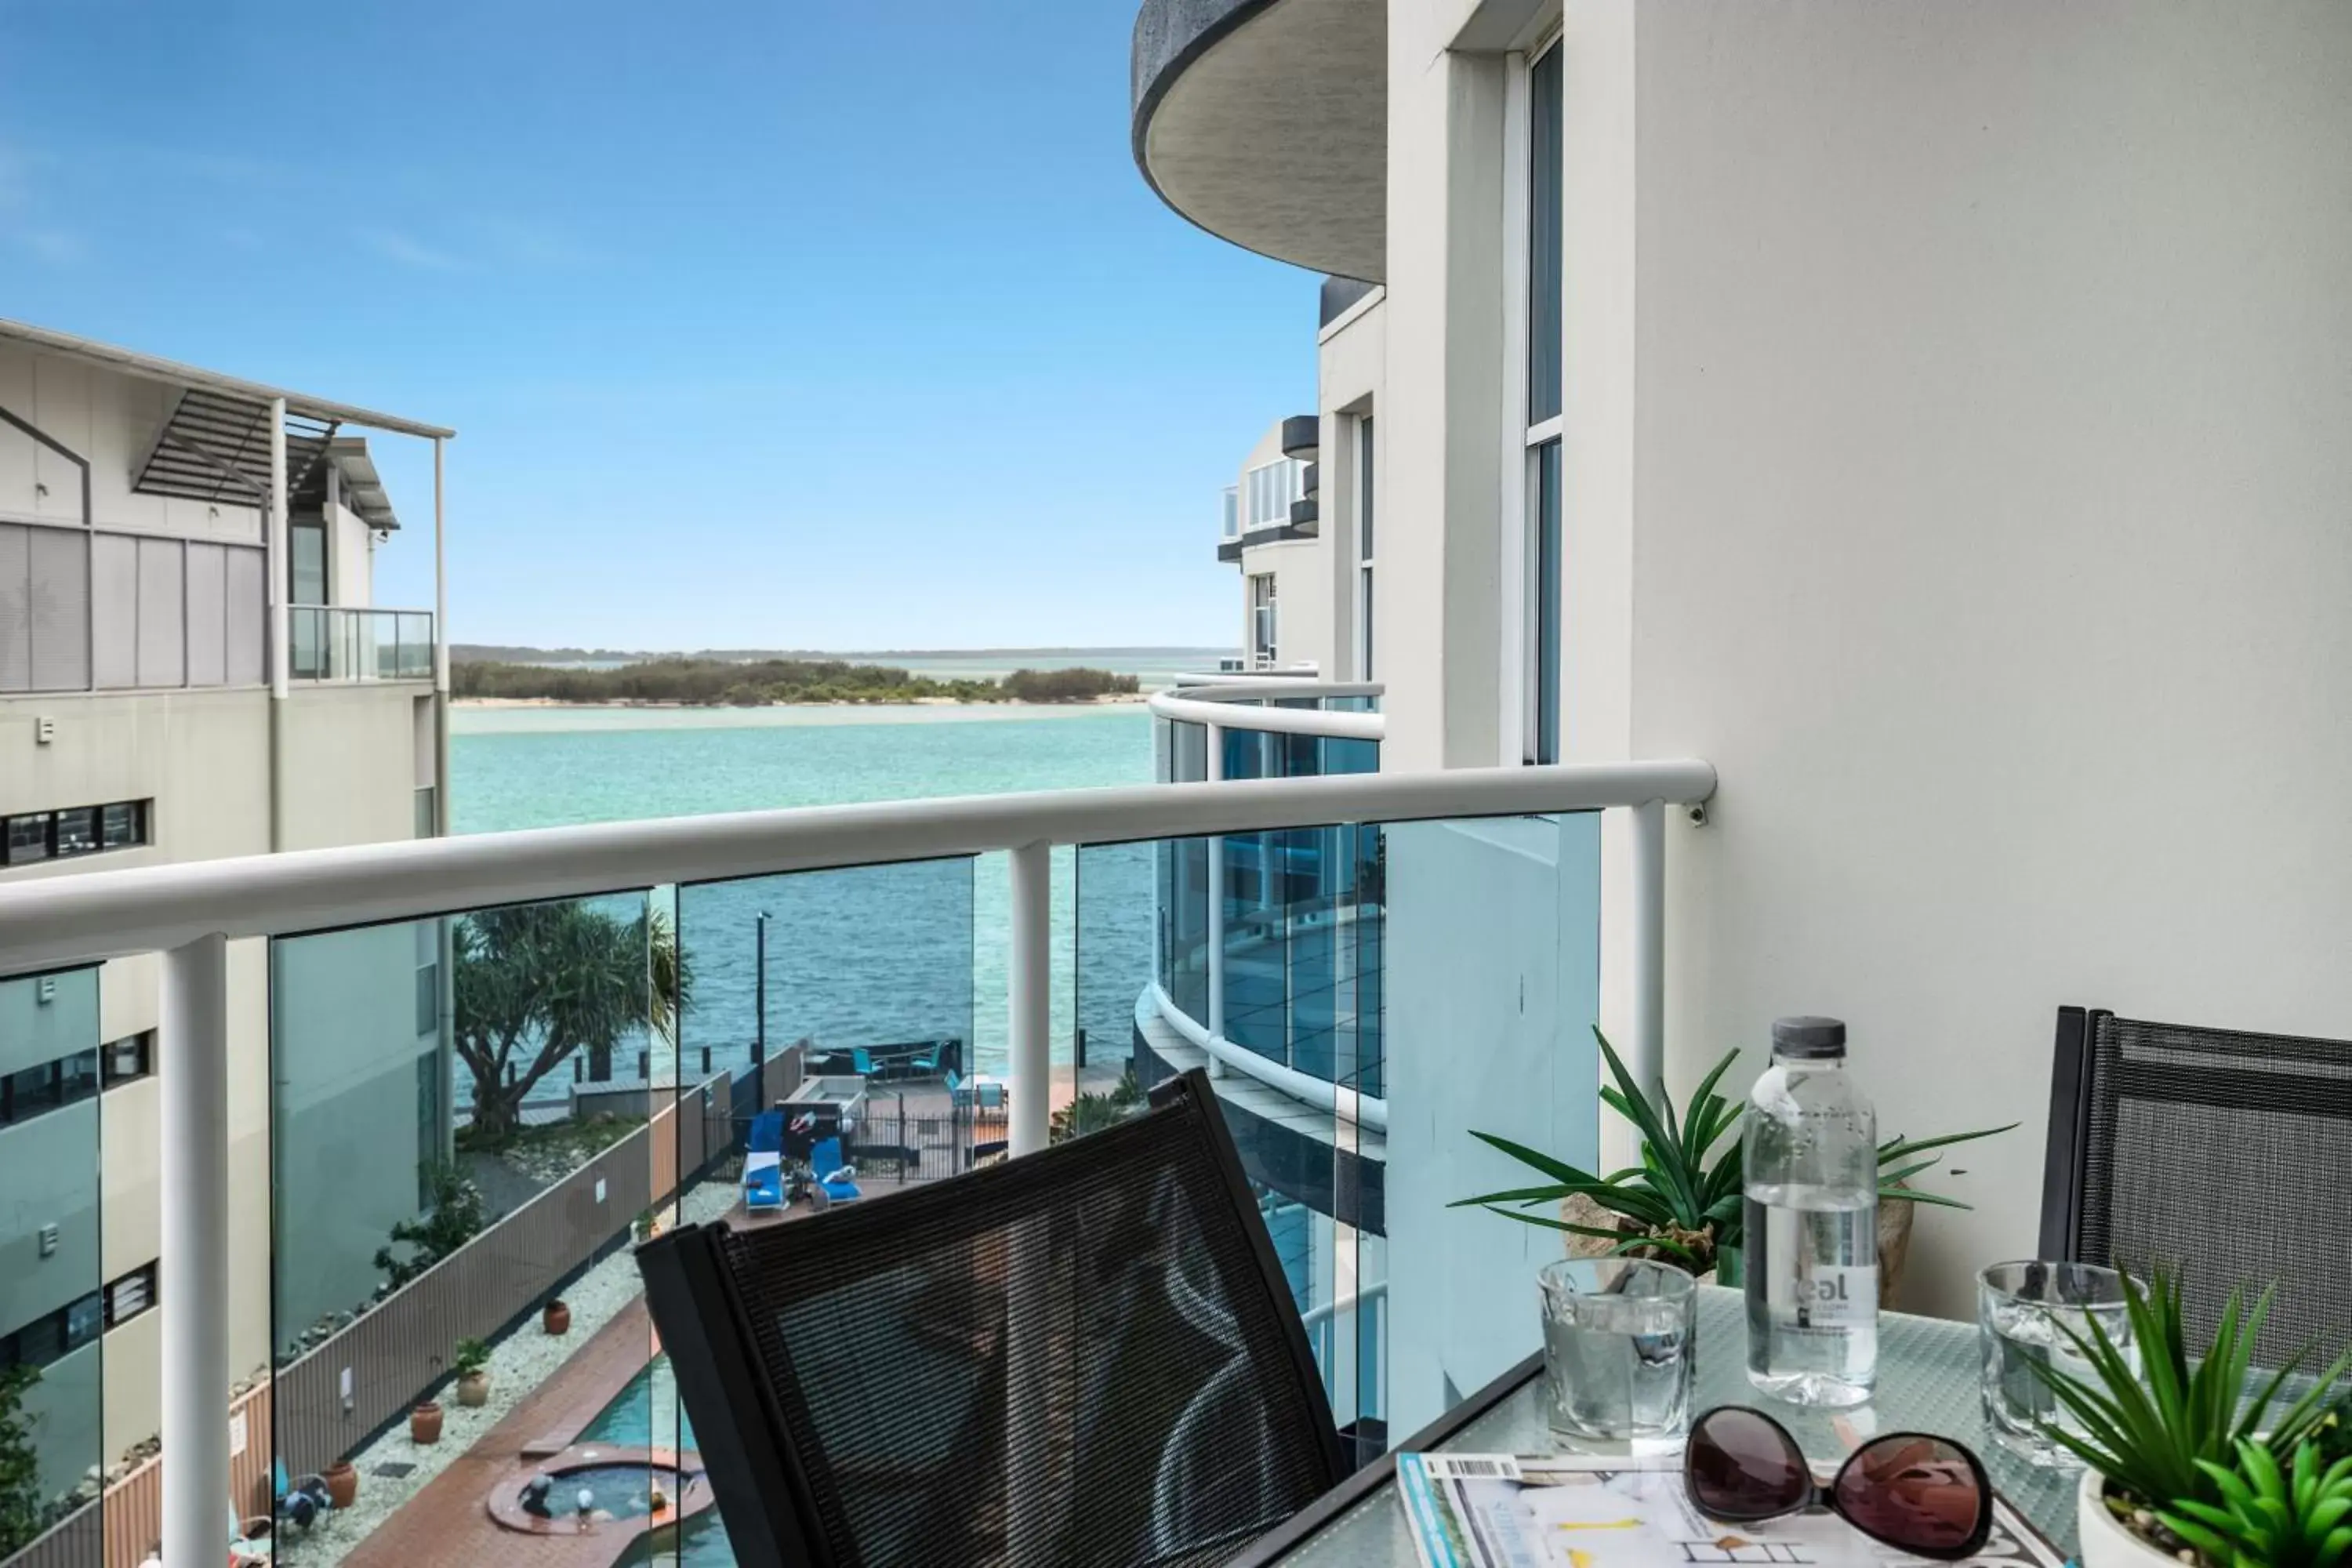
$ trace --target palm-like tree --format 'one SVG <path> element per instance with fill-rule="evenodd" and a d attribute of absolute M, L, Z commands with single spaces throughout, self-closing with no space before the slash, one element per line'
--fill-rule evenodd
<path fill-rule="evenodd" d="M 529 1090 L 563 1061 L 584 1051 L 590 1079 L 609 1079 L 614 1049 L 641 1026 L 674 1046 L 682 1012 L 691 1000 L 692 975 L 669 920 L 658 910 L 625 920 L 581 901 L 509 907 L 477 912 L 459 921 L 453 931 L 454 1047 L 473 1078 L 475 1135 L 494 1143 L 512 1134 Z"/>

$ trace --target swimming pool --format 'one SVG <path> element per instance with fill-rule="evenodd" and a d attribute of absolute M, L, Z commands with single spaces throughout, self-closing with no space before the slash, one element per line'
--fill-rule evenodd
<path fill-rule="evenodd" d="M 573 1438 L 574 1446 L 652 1447 L 690 1450 L 697 1447 L 693 1430 L 677 1399 L 675 1382 L 666 1356 L 656 1356 Z M 695 1516 L 672 1538 L 639 1540 L 622 1561 L 632 1568 L 738 1568 L 722 1524 L 715 1510 Z"/>
<path fill-rule="evenodd" d="M 608 1444 L 616 1447 L 650 1447 L 688 1450 L 697 1447 L 692 1428 L 678 1403 L 670 1365 L 666 1356 L 656 1356 L 572 1439 L 575 1445 Z"/>

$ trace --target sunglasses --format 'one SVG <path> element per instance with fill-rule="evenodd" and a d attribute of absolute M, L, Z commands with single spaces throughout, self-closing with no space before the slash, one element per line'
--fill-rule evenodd
<path fill-rule="evenodd" d="M 1695 1421 L 1685 1450 L 1684 1474 L 1690 1499 L 1702 1514 L 1727 1523 L 1756 1523 L 1820 1507 L 1833 1512 L 1873 1539 L 1906 1553 L 1950 1561 L 1968 1557 L 1984 1546 L 1992 1522 L 1992 1488 L 1982 1464 L 1969 1448 L 1944 1437 L 1917 1433 L 1891 1433 L 1866 1443 L 1850 1456 L 1827 1489 L 1820 1488 L 1795 1439 L 1774 1418 L 1748 1408 L 1720 1405 Z"/>

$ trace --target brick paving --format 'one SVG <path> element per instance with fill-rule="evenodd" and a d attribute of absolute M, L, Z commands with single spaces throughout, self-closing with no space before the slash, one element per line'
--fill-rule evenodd
<path fill-rule="evenodd" d="M 485 1436 L 344 1559 L 347 1568 L 405 1568 L 514 1563 L 557 1568 L 609 1568 L 643 1529 L 641 1521 L 616 1521 L 588 1535 L 561 1523 L 562 1533 L 523 1534 L 502 1528 L 491 1519 L 487 1505 L 493 1491 L 518 1485 L 545 1461 L 523 1455 L 563 1447 L 624 1389 L 658 1347 L 642 1298 L 630 1303 Z"/>

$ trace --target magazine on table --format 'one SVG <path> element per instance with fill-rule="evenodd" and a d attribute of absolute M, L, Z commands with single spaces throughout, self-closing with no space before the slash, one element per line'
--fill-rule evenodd
<path fill-rule="evenodd" d="M 1762 1522 L 1731 1525 L 1707 1520 L 1693 1507 L 1685 1487 L 1679 1454 L 1643 1456 L 1400 1454 L 1396 1483 L 1424 1568 L 1948 1568 L 1877 1542 L 1827 1510 L 1814 1510 Z M 2063 1559 L 2004 1500 L 1995 1497 L 1993 1526 L 1985 1546 L 1959 1568 L 2062 1568 Z"/>

